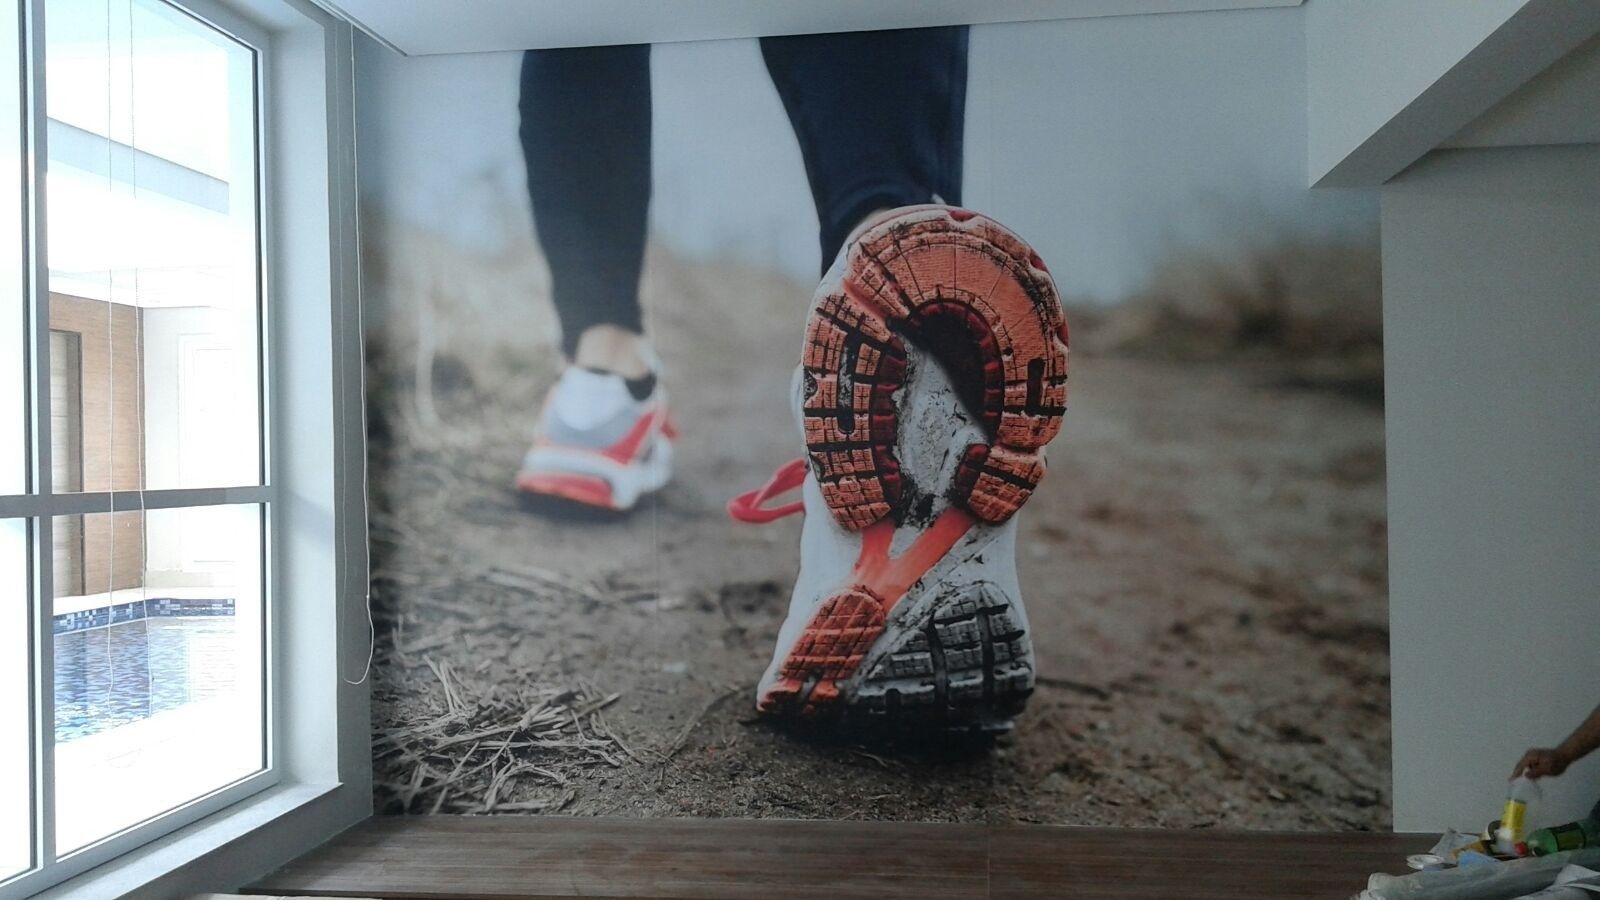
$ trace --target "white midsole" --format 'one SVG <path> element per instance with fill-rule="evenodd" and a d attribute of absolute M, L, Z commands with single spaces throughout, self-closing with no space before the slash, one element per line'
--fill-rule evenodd
<path fill-rule="evenodd" d="M 658 433 L 643 461 L 625 464 L 595 453 L 556 447 L 541 447 L 531 450 L 524 459 L 522 474 L 578 475 L 602 479 L 610 486 L 614 505 L 619 509 L 631 508 L 642 495 L 663 488 L 670 478 L 672 450 L 671 440 Z"/>

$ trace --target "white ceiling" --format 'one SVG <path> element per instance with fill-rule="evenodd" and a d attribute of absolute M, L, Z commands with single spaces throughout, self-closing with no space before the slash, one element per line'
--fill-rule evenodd
<path fill-rule="evenodd" d="M 351 20 L 372 36 L 407 55 L 514 50 L 551 47 L 664 42 L 790 34 L 1144 14 L 1299 5 L 1303 0 L 317 0 L 321 5 Z"/>
<path fill-rule="evenodd" d="M 1442 145 L 1448 147 L 1482 147 L 1590 143 L 1600 143 L 1600 60 L 1600 35 L 1597 35 L 1524 85 Z"/>

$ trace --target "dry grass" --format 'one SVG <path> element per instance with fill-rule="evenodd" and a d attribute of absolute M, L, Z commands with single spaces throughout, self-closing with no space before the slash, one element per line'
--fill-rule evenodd
<path fill-rule="evenodd" d="M 447 539 L 470 504 L 479 515 L 515 515 L 513 508 L 496 509 L 467 499 L 497 494 L 505 473 L 466 448 L 482 445 L 503 413 L 496 409 L 450 410 L 450 427 L 428 427 L 410 392 L 379 392 L 374 396 L 374 423 L 389 436 L 375 445 L 372 526 L 374 611 L 378 625 L 377 670 L 382 675 L 374 693 L 375 796 L 380 810 L 392 813 L 519 813 L 560 811 L 576 800 L 588 770 L 618 768 L 639 758 L 611 729 L 604 712 L 620 697 L 582 677 L 512 661 L 523 636 L 514 625 L 523 610 L 557 605 L 591 608 L 613 593 L 615 588 L 529 564 L 511 566 L 482 563 Z M 462 503 L 403 504 L 405 513 L 396 513 L 388 490 L 462 499 Z M 405 475 L 394 476 L 387 462 L 403 458 Z"/>
<path fill-rule="evenodd" d="M 1337 388 L 1372 400 L 1382 398 L 1382 322 L 1380 261 L 1375 239 L 1319 239 L 1287 238 L 1229 258 L 1214 256 L 1179 256 L 1158 265 L 1146 289 L 1113 306 L 1079 304 L 1072 311 L 1075 347 L 1103 355 L 1123 355 L 1183 361 L 1210 361 L 1245 358 L 1277 366 L 1283 381 L 1295 386 Z"/>
<path fill-rule="evenodd" d="M 637 756 L 611 729 L 603 714 L 621 695 L 599 689 L 588 680 L 509 664 L 507 649 L 518 640 L 505 612 L 515 604 L 595 603 L 602 587 L 532 566 L 473 568 L 435 541 L 424 541 L 430 523 L 404 522 L 382 513 L 374 516 L 374 545 L 386 565 L 373 573 L 374 594 L 380 630 L 377 661 L 384 680 L 375 698 L 374 760 L 377 804 L 387 812 L 437 813 L 554 812 L 574 801 L 583 770 L 618 767 Z M 479 663 L 463 672 L 451 662 L 465 646 Z M 419 617 L 429 623 L 414 640 L 406 631 Z"/>
<path fill-rule="evenodd" d="M 381 777 L 375 787 L 379 803 L 389 811 L 438 813 L 553 812 L 568 806 L 578 795 L 567 773 L 555 764 L 578 762 L 619 768 L 629 749 L 610 731 L 602 711 L 618 699 L 618 693 L 602 693 L 583 680 L 568 686 L 543 684 L 526 672 L 507 678 L 461 677 L 450 664 L 424 655 L 420 660 L 436 680 L 437 688 L 427 699 L 440 708 L 432 719 L 380 727 L 374 737 L 374 756 Z M 398 666 L 413 665 L 416 661 L 396 659 Z"/>

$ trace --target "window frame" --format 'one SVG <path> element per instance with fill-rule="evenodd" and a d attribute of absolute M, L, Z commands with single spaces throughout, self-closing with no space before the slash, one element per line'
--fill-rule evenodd
<path fill-rule="evenodd" d="M 258 385 L 262 427 L 260 486 L 53 494 L 49 440 L 49 280 L 45 236 L 47 129 L 44 84 L 44 0 L 17 0 L 21 9 L 25 207 L 24 300 L 29 494 L 0 497 L 0 517 L 26 518 L 29 544 L 31 709 L 32 868 L 0 883 L 0 900 L 50 889 L 115 894 L 159 884 L 165 889 L 224 890 L 285 861 L 371 813 L 368 693 L 363 672 L 342 672 L 340 662 L 367 658 L 365 460 L 356 233 L 353 68 L 354 37 L 349 25 L 306 0 L 161 0 L 251 48 L 254 55 L 258 248 Z M 55 860 L 53 793 L 53 620 L 43 599 L 51 596 L 52 515 L 257 503 L 263 517 L 263 768 L 254 773 Z"/>

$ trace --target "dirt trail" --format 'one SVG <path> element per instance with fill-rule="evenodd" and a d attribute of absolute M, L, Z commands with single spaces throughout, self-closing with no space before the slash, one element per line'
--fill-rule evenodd
<path fill-rule="evenodd" d="M 373 334 L 375 537 L 380 644 L 374 686 L 380 809 L 560 811 L 581 814 L 1019 821 L 1103 825 L 1288 829 L 1375 829 L 1389 826 L 1389 728 L 1382 410 L 1335 394 L 1286 386 L 1270 369 L 1248 364 L 1180 364 L 1074 353 L 1069 410 L 1045 480 L 1021 517 L 1018 565 L 1038 656 L 1040 686 L 1015 733 L 990 749 L 924 753 L 802 741 L 753 719 L 752 687 L 767 662 L 797 566 L 798 519 L 757 527 L 731 524 L 722 505 L 801 449 L 785 400 L 809 290 L 771 277 L 653 259 L 646 286 L 682 437 L 675 483 L 631 517 L 562 521 L 527 512 L 507 488 L 542 391 L 554 369 L 547 351 L 523 361 L 487 336 L 479 353 L 458 327 L 432 364 L 434 424 L 415 395 L 411 355 L 397 329 Z M 542 733 L 506 743 L 504 733 L 441 746 L 458 735 L 513 726 L 539 708 Z M 395 324 L 411 321 L 406 290 L 375 285 Z"/>

